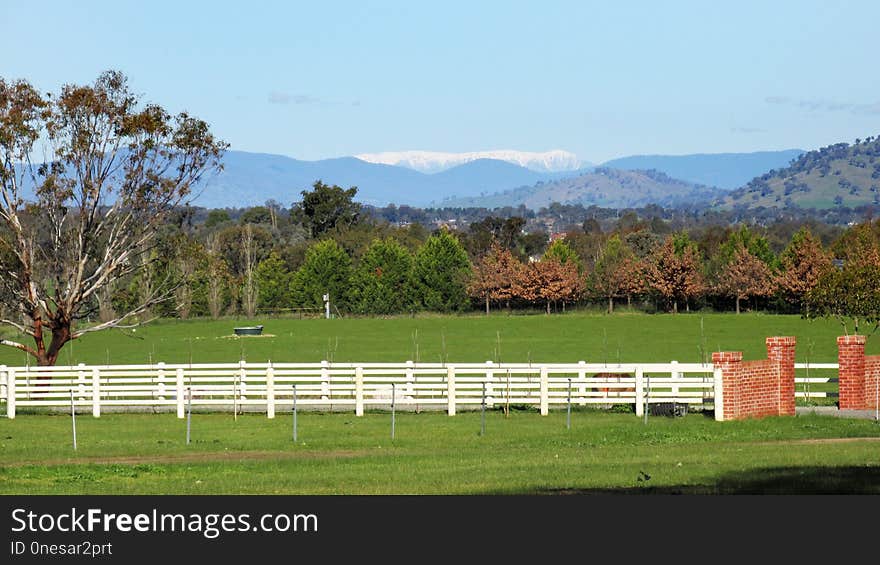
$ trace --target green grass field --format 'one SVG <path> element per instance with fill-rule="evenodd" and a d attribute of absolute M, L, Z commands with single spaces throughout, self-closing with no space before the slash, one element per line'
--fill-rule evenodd
<path fill-rule="evenodd" d="M 117 330 L 88 334 L 64 348 L 58 364 L 119 364 L 159 362 L 177 363 L 236 362 L 242 358 L 256 362 L 313 362 L 325 359 L 340 362 L 402 362 L 410 359 L 438 363 L 444 355 L 449 362 L 477 362 L 499 360 L 509 362 L 644 362 L 699 362 L 716 350 L 743 350 L 746 360 L 765 356 L 764 337 L 776 335 L 797 335 L 797 361 L 837 362 L 836 339 L 842 328 L 832 320 L 807 321 L 797 316 L 750 314 L 683 314 L 675 315 L 617 314 L 613 315 L 573 313 L 562 315 L 431 316 L 382 318 L 309 319 L 271 318 L 248 320 L 228 320 L 158 321 L 137 329 L 135 333 Z M 264 324 L 266 337 L 230 338 L 234 326 Z M 23 365 L 28 362 L 22 352 L 0 347 L 0 364 Z M 868 341 L 868 353 L 880 353 L 874 339 Z"/>
<path fill-rule="evenodd" d="M 542 417 L 532 410 L 514 410 L 508 418 L 498 411 L 487 413 L 487 435 L 480 437 L 480 414 L 471 412 L 449 417 L 442 413 L 398 413 L 396 440 L 390 441 L 390 416 L 386 413 L 353 414 L 300 412 L 298 443 L 291 441 L 291 415 L 282 413 L 274 421 L 258 415 L 193 414 L 193 444 L 185 445 L 185 423 L 168 414 L 104 414 L 100 419 L 78 416 L 78 451 L 71 450 L 70 416 L 22 414 L 14 420 L 0 419 L 0 493 L 298 493 L 302 494 L 675 492 L 714 493 L 769 492 L 880 492 L 880 425 L 868 420 L 845 420 L 815 416 L 718 423 L 699 412 L 677 419 L 650 417 L 647 424 L 633 414 L 584 409 L 573 412 L 573 429 L 566 430 L 564 410 Z M 401 361 L 418 358 L 422 361 L 500 361 L 695 362 L 715 350 L 744 350 L 746 359 L 764 357 L 766 335 L 794 335 L 798 337 L 797 361 L 834 362 L 839 325 L 831 321 L 805 321 L 796 316 L 700 314 L 667 315 L 570 313 L 565 315 L 426 317 L 381 319 L 282 319 L 162 322 L 139 328 L 133 338 L 117 331 L 90 335 L 63 353 L 61 363 L 110 363 L 248 361 Z M 263 323 L 267 337 L 229 338 L 234 326 Z M 19 354 L 2 351 L 0 364 L 24 364 Z M 872 339 L 868 352 L 877 352 Z"/>
<path fill-rule="evenodd" d="M 307 494 L 671 492 L 722 493 L 757 492 L 880 492 L 880 426 L 865 420 L 845 420 L 814 416 L 719 423 L 698 413 L 677 419 L 650 417 L 647 425 L 634 415 L 586 410 L 573 413 L 571 431 L 565 428 L 565 412 L 556 411 L 544 418 L 532 411 L 512 411 L 509 419 L 497 410 L 487 414 L 486 436 L 480 436 L 480 413 L 464 413 L 451 418 L 442 413 L 398 414 L 395 441 L 390 440 L 390 414 L 370 413 L 359 419 L 350 414 L 301 413 L 298 422 L 299 442 L 292 443 L 290 415 L 270 421 L 259 415 L 240 416 L 235 422 L 231 415 L 193 414 L 192 444 L 185 445 L 185 422 L 170 415 L 121 414 L 78 418 L 78 451 L 71 450 L 69 416 L 22 416 L 13 421 L 0 420 L 0 493 L 156 493 L 268 493 Z"/>

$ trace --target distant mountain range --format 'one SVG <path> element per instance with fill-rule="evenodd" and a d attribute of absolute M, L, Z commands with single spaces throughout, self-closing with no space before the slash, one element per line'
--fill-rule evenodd
<path fill-rule="evenodd" d="M 480 158 L 430 174 L 402 166 L 368 162 L 353 156 L 309 162 L 277 155 L 230 151 L 224 156 L 224 171 L 205 178 L 194 204 L 205 207 L 242 207 L 259 205 L 273 199 L 286 206 L 301 198 L 300 192 L 309 189 L 316 180 L 345 187 L 358 186 L 357 201 L 380 206 L 391 203 L 423 206 L 448 201 L 493 202 L 499 200 L 492 195 L 518 188 L 518 194 L 529 193 L 528 201 L 536 203 L 541 200 L 532 189 L 539 183 L 544 184 L 581 177 L 593 171 L 593 166 L 574 170 L 546 171 L 534 170 L 505 160 Z M 745 179 L 742 184 L 790 161 L 792 151 L 741 154 L 631 157 L 607 162 L 602 168 L 628 169 L 640 163 L 671 178 L 687 181 L 679 184 L 660 181 L 642 173 L 632 176 L 619 176 L 618 181 L 627 185 L 621 195 L 615 195 L 615 187 L 600 179 L 573 181 L 565 189 L 561 183 L 556 194 L 568 194 L 571 201 L 633 202 L 626 193 L 641 202 L 649 195 L 659 204 L 673 198 L 703 197 L 711 191 L 699 185 L 730 187 L 732 172 Z M 644 185 L 647 192 L 641 196 L 629 188 L 641 177 L 649 179 Z M 570 192 L 581 181 L 590 188 L 583 198 Z M 548 155 L 514 152 L 506 157 L 526 159 L 530 155 Z M 660 189 L 660 185 L 667 185 L 668 195 Z M 705 178 L 720 180 L 716 182 L 702 182 Z M 540 166 L 530 161 L 532 168 Z"/>
<path fill-rule="evenodd" d="M 532 186 L 518 188 L 487 196 L 473 198 L 451 198 L 434 204 L 438 206 L 453 207 L 485 207 L 489 208 L 524 205 L 529 208 L 536 209 L 547 206 L 552 203 L 592 205 L 615 208 L 638 207 L 653 204 L 668 206 L 685 203 L 706 202 L 718 197 L 725 192 L 720 189 L 698 185 L 670 177 L 664 173 L 656 170 L 634 171 L 598 167 L 592 171 L 574 177 L 548 182 L 539 182 Z"/>
<path fill-rule="evenodd" d="M 431 174 L 439 172 L 477 160 L 488 159 L 508 162 L 538 172 L 555 172 L 572 171 L 589 167 L 593 163 L 583 162 L 573 153 L 562 150 L 555 150 L 544 152 L 528 152 L 512 150 L 497 150 L 457 153 L 411 150 L 413 151 L 387 152 L 355 155 L 355 157 L 367 162 L 400 166 Z"/>
<path fill-rule="evenodd" d="M 732 190 L 743 186 L 754 178 L 774 169 L 784 168 L 805 152 L 799 149 L 746 153 L 699 154 L 676 156 L 653 155 L 624 157 L 605 162 L 602 166 L 612 168 L 630 170 L 656 170 L 661 171 L 672 177 L 698 184 Z"/>
<path fill-rule="evenodd" d="M 380 206 L 390 204 L 426 205 L 436 199 L 453 196 L 476 196 L 543 181 L 554 180 L 573 173 L 541 173 L 504 161 L 485 159 L 476 160 L 433 174 L 427 174 L 403 167 L 368 162 L 352 157 L 347 157 L 315 161 L 301 161 L 284 156 L 228 151 L 224 157 L 224 171 L 205 179 L 194 205 L 206 207 L 238 207 L 258 205 L 272 199 L 287 205 L 302 198 L 300 192 L 310 188 L 316 180 L 345 187 L 358 186 L 357 201 Z"/>

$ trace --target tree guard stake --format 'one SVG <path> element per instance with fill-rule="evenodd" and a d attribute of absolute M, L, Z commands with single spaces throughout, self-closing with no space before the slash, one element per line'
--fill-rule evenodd
<path fill-rule="evenodd" d="M 186 438 L 186 444 L 189 445 L 191 441 L 191 421 L 192 393 L 192 389 L 188 387 L 187 392 L 187 415 Z"/>
<path fill-rule="evenodd" d="M 480 436 L 485 436 L 485 419 L 486 397 L 486 385 L 485 380 L 482 384 L 482 389 L 481 412 L 481 427 Z"/>
<path fill-rule="evenodd" d="M 72 429 L 73 449 L 77 451 L 77 443 L 76 424 L 74 402 L 74 394 L 72 388 L 70 391 L 71 412 L 72 424 Z"/>
<path fill-rule="evenodd" d="M 392 383 L 391 415 L 391 440 L 393 441 L 395 437 L 395 402 L 396 392 L 395 383 Z"/>
<path fill-rule="evenodd" d="M 571 430 L 571 378 L 568 378 L 568 384 L 567 407 L 567 412 L 566 425 L 567 429 Z"/>

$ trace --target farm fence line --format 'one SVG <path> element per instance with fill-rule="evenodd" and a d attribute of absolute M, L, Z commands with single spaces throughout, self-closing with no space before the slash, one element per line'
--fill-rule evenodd
<path fill-rule="evenodd" d="M 272 419 L 277 410 L 289 409 L 295 397 L 300 406 L 321 409 L 352 409 L 358 417 L 367 409 L 388 407 L 393 399 L 399 407 L 444 409 L 452 416 L 459 409 L 478 408 L 484 401 L 489 408 L 501 405 L 526 405 L 536 407 L 546 416 L 551 406 L 631 404 L 641 416 L 647 404 L 662 403 L 714 406 L 720 373 L 712 364 L 690 363 L 634 363 L 630 364 L 578 363 L 402 363 L 241 363 L 212 364 L 86 365 L 44 367 L 0 366 L 0 402 L 5 403 L 7 417 L 14 418 L 19 408 L 68 408 L 72 402 L 78 411 L 90 410 L 96 418 L 104 411 L 174 411 L 183 419 L 187 400 L 197 409 L 263 411 Z M 795 397 L 807 399 L 837 397 L 836 391 L 811 389 L 811 385 L 836 384 L 837 377 L 816 375 L 816 371 L 838 370 L 838 363 L 796 363 L 797 375 Z"/>
<path fill-rule="evenodd" d="M 75 407 L 81 410 L 90 408 L 96 418 L 105 410 L 174 410 L 183 419 L 187 401 L 195 408 L 262 411 L 271 419 L 278 410 L 289 409 L 295 398 L 300 406 L 330 409 L 352 409 L 360 417 L 366 409 L 387 407 L 393 400 L 400 407 L 445 409 L 452 416 L 459 409 L 478 408 L 484 401 L 489 408 L 501 405 L 525 405 L 537 407 L 546 416 L 551 406 L 603 404 L 634 404 L 639 416 L 650 403 L 712 404 L 718 375 L 711 364 L 665 363 L 612 364 L 598 363 L 413 363 L 257 363 L 243 362 L 228 364 L 87 365 L 43 367 L 0 367 L 0 399 L 6 403 L 6 416 L 14 418 L 19 408 Z"/>

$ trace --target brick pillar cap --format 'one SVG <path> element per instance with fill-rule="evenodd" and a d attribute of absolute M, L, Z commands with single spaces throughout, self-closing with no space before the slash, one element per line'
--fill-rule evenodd
<path fill-rule="evenodd" d="M 794 346 L 796 343 L 796 336 L 775 336 L 773 337 L 767 337 L 765 341 L 766 345 L 787 346 Z"/>
<path fill-rule="evenodd" d="M 867 337 L 863 335 L 848 335 L 846 336 L 839 336 L 837 339 L 837 345 L 865 345 Z"/>
<path fill-rule="evenodd" d="M 742 360 L 743 356 L 743 352 L 739 351 L 721 351 L 717 352 L 712 352 L 712 360 L 713 364 L 715 363 L 734 362 L 738 362 Z"/>

